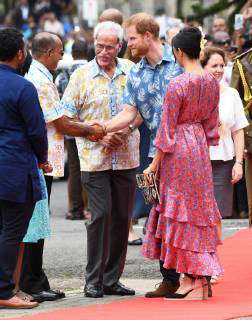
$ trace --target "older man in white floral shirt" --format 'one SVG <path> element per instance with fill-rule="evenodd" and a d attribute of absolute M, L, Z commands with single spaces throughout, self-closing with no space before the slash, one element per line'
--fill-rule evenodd
<path fill-rule="evenodd" d="M 123 271 L 126 257 L 129 223 L 131 218 L 135 189 L 135 169 L 139 164 L 139 132 L 132 126 L 122 131 L 106 135 L 100 142 L 91 142 L 83 138 L 76 138 L 82 175 L 82 181 L 88 194 L 89 204 L 92 219 L 86 223 L 88 258 L 86 269 L 86 283 L 84 291 L 86 296 L 96 298 L 101 297 L 105 294 L 114 295 L 134 295 L 135 291 L 125 287 L 118 281 Z M 98 24 L 94 33 L 96 58 L 85 65 L 76 70 L 71 77 L 62 99 L 62 105 L 66 111 L 66 115 L 73 118 L 77 117 L 83 122 L 96 120 L 103 121 L 109 120 L 122 110 L 121 97 L 125 86 L 127 75 L 133 63 L 127 60 L 117 58 L 123 38 L 123 31 L 120 25 L 109 21 Z"/>

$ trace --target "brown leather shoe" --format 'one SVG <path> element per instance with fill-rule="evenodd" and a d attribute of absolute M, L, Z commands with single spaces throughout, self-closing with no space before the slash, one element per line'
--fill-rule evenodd
<path fill-rule="evenodd" d="M 144 297 L 151 298 L 165 297 L 167 294 L 174 293 L 176 292 L 180 285 L 179 280 L 176 285 L 172 284 L 172 282 L 171 281 L 167 281 L 163 280 L 159 285 L 159 286 L 155 291 L 147 292 Z"/>
<path fill-rule="evenodd" d="M 17 309 L 30 309 L 38 306 L 38 304 L 37 302 L 25 301 L 21 299 L 15 295 L 11 298 L 6 300 L 0 300 L 0 308 Z"/>

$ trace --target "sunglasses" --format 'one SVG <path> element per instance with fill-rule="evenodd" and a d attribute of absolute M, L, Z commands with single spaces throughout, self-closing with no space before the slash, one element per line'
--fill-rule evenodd
<path fill-rule="evenodd" d="M 225 40 L 213 40 L 213 43 L 216 45 L 230 45 L 231 44 L 231 40 L 229 39 Z"/>

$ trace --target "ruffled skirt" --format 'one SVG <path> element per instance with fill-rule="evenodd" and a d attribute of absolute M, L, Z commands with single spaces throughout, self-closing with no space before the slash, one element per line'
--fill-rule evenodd
<path fill-rule="evenodd" d="M 216 251 L 217 245 L 221 244 L 218 232 L 218 227 L 219 219 L 215 222 L 205 224 L 205 225 L 196 224 L 186 218 L 186 211 L 183 210 L 183 215 L 179 217 L 178 212 L 178 207 L 172 207 L 171 202 L 166 199 L 166 203 L 170 204 L 168 208 L 162 210 L 160 205 L 154 206 L 150 213 L 149 219 L 147 227 L 147 231 L 142 248 L 142 254 L 149 259 L 158 259 L 164 262 L 163 267 L 167 269 L 174 269 L 179 273 L 186 273 L 194 275 L 210 276 L 222 274 L 223 270 L 220 264 Z M 173 201 L 173 205 L 179 203 Z M 215 211 L 218 213 L 218 209 Z"/>

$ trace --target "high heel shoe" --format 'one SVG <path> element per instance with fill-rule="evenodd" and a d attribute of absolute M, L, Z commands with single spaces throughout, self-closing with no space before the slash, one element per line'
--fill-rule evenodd
<path fill-rule="evenodd" d="M 205 277 L 195 278 L 186 276 L 184 280 L 185 281 L 190 282 L 191 289 L 183 293 L 176 293 L 178 292 L 167 294 L 164 299 L 179 300 L 206 300 L 208 299 L 209 291 L 208 283 L 206 278 Z"/>
<path fill-rule="evenodd" d="M 208 291 L 208 297 L 212 297 L 213 296 L 212 291 L 211 276 L 205 276 L 207 289 Z"/>

